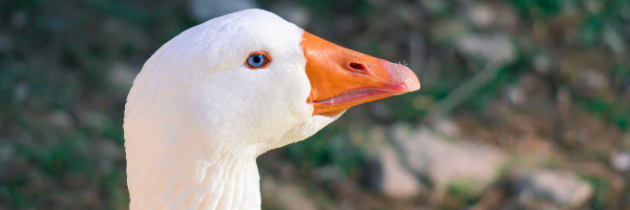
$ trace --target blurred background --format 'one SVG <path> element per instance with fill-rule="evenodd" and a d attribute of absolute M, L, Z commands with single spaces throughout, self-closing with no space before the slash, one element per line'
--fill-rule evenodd
<path fill-rule="evenodd" d="M 127 209 L 129 200 L 126 183 L 122 122 L 125 99 L 135 76 L 152 53 L 164 43 L 184 30 L 214 17 L 247 8 L 262 8 L 271 11 L 321 37 L 343 46 L 391 61 L 400 61 L 415 70 L 422 84 L 420 91 L 354 107 L 337 121 L 305 141 L 269 152 L 259 158 L 264 209 L 476 209 L 630 209 L 630 67 L 628 52 L 630 37 L 630 0 L 311 0 L 190 0 L 186 1 L 140 0 L 0 0 L 0 209 Z"/>

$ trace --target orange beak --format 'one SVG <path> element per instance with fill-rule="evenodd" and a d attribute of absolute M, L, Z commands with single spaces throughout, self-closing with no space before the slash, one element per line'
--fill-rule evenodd
<path fill-rule="evenodd" d="M 312 87 L 307 103 L 312 103 L 314 107 L 313 115 L 318 115 L 334 116 L 356 105 L 388 97 L 402 94 L 420 89 L 420 83 L 417 77 L 409 68 L 351 50 L 336 45 L 304 31 L 302 45 L 307 62 L 306 67 L 306 72 Z"/>

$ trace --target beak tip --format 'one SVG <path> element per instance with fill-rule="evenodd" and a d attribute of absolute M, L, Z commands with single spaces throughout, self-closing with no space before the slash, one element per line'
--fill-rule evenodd
<path fill-rule="evenodd" d="M 389 73 L 394 82 L 398 82 L 401 83 L 407 87 L 407 92 L 411 92 L 419 90 L 421 87 L 421 85 L 418 78 L 412 70 L 405 66 L 400 64 L 396 64 L 385 60 L 381 60 L 381 64 Z"/>
<path fill-rule="evenodd" d="M 405 82 L 405 84 L 408 88 L 408 91 L 411 92 L 419 90 L 421 87 L 421 82 L 420 84 L 419 80 L 415 74 L 410 78 L 410 80 Z"/>

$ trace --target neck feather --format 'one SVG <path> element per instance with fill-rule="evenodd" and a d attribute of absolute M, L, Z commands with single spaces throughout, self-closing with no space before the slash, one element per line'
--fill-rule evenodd
<path fill-rule="evenodd" d="M 133 151 L 133 145 L 128 145 L 128 182 L 131 200 L 130 209 L 134 210 L 145 209 L 215 209 L 219 210 L 226 209 L 260 209 L 261 202 L 260 198 L 259 175 L 255 159 L 258 153 L 254 150 L 233 150 L 224 148 L 211 151 L 205 151 L 201 149 L 188 148 L 184 151 L 180 149 L 155 146 Z M 151 148 L 151 153 L 144 152 Z M 215 153 L 212 151 L 224 151 Z"/>

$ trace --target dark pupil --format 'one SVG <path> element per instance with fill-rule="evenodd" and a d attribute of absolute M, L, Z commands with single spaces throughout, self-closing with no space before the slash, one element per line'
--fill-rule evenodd
<path fill-rule="evenodd" d="M 255 64 L 259 64 L 262 60 L 261 55 L 254 55 L 253 60 L 253 61 Z"/>

